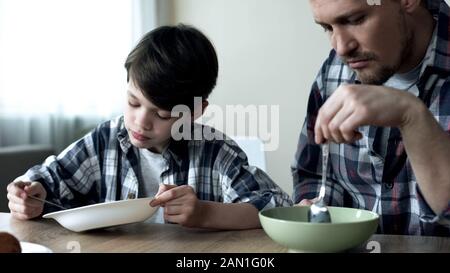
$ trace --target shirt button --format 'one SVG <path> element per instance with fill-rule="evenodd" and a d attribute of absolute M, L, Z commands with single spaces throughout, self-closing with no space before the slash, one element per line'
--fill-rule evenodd
<path fill-rule="evenodd" d="M 127 199 L 135 199 L 135 193 L 129 193 L 127 197 Z"/>
<path fill-rule="evenodd" d="M 384 183 L 384 187 L 389 190 L 393 189 L 394 185 L 392 182 L 387 182 L 389 183 Z"/>

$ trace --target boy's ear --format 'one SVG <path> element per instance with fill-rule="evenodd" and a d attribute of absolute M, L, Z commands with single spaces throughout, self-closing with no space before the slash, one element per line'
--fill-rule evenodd
<path fill-rule="evenodd" d="M 192 114 L 192 121 L 195 121 L 197 119 L 201 116 L 202 116 L 205 110 L 209 104 L 210 103 L 206 100 L 202 100 L 202 101 L 201 105 L 195 105 L 194 112 Z"/>

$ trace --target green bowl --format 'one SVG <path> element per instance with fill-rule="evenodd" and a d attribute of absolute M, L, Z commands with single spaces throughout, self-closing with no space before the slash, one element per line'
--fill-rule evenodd
<path fill-rule="evenodd" d="M 334 207 L 328 207 L 331 217 L 332 223 L 309 223 L 307 217 L 309 206 L 295 206 L 293 207 L 278 207 L 264 210 L 259 213 L 259 218 L 262 226 L 267 235 L 276 242 L 288 248 L 290 252 L 339 252 L 359 246 L 367 240 L 377 229 L 379 218 L 378 214 L 370 211 L 352 208 Z"/>

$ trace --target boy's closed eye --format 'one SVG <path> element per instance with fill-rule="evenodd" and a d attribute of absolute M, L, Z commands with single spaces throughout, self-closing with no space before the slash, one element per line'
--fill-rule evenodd
<path fill-rule="evenodd" d="M 140 105 L 138 103 L 130 101 L 128 101 L 129 106 L 132 107 L 139 107 Z"/>
<path fill-rule="evenodd" d="M 160 119 L 164 120 L 168 120 L 172 118 L 171 114 L 169 113 L 171 112 L 166 113 L 162 113 L 156 112 L 156 116 Z"/>
<path fill-rule="evenodd" d="M 170 111 L 168 111 L 154 107 L 152 107 L 150 111 L 154 113 L 152 114 L 157 118 L 163 120 L 168 120 L 172 119 L 172 116 Z M 128 89 L 128 97 L 127 101 L 128 105 L 132 108 L 137 108 L 141 107 L 141 103 L 137 97 L 130 91 Z"/>
<path fill-rule="evenodd" d="M 170 112 L 161 112 L 155 111 L 154 114 L 156 117 L 157 118 L 163 120 L 170 120 L 172 117 Z M 130 107 L 135 108 L 136 108 L 140 107 L 140 104 L 132 102 L 129 101 L 128 103 Z"/>

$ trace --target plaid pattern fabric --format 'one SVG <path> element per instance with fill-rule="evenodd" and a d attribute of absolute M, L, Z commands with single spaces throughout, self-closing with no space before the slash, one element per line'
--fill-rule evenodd
<path fill-rule="evenodd" d="M 29 170 L 21 178 L 42 183 L 48 194 L 47 199 L 68 208 L 115 200 L 137 198 L 139 186 L 142 180 L 140 169 L 140 161 L 138 149 L 131 144 L 122 117 L 101 124 L 94 130 L 78 141 L 66 148 L 61 154 L 47 158 L 43 164 L 35 166 Z M 291 206 L 292 202 L 289 196 L 284 192 L 262 171 L 253 166 L 249 166 L 245 153 L 230 139 L 223 140 L 191 140 L 173 141 L 163 153 L 163 157 L 168 163 L 167 169 L 162 172 L 160 183 L 182 185 L 189 185 L 194 189 L 199 199 L 226 203 L 245 202 L 251 203 L 260 210 L 277 206 Z M 55 211 L 53 207 L 45 205 L 44 212 Z M 203 126 L 197 124 L 194 128 L 203 132 Z"/>
<path fill-rule="evenodd" d="M 450 206 L 440 215 L 435 215 L 422 196 L 410 163 L 404 151 L 400 131 L 395 128 L 385 128 L 370 126 L 359 127 L 364 138 L 352 144 L 330 144 L 330 164 L 328 168 L 326 198 L 329 205 L 359 208 L 377 212 L 380 216 L 379 233 L 398 234 L 450 236 Z M 312 87 L 309 99 L 306 119 L 302 129 L 296 154 L 292 167 L 294 183 L 294 202 L 296 203 L 304 199 L 311 199 L 317 196 L 320 188 L 321 166 L 321 149 L 314 141 L 314 124 L 320 107 L 341 83 L 358 84 L 356 74 L 340 60 L 335 51 L 331 51 L 330 55 L 322 67 Z M 423 100 L 445 131 L 450 131 L 450 101 L 449 8 L 445 2 L 433 0 L 427 2 L 429 10 L 437 21 L 436 28 L 421 69 L 420 78 L 414 91 L 408 90 Z"/>

